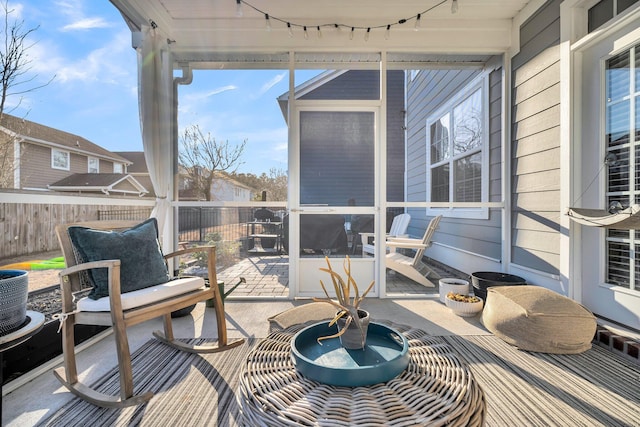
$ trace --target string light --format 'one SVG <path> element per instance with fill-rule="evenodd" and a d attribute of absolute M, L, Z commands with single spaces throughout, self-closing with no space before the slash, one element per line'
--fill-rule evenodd
<path fill-rule="evenodd" d="M 454 14 L 458 12 L 458 0 L 452 0 L 451 9 L 451 13 Z"/>
<path fill-rule="evenodd" d="M 317 25 L 313 25 L 316 29 L 317 38 L 322 38 L 322 27 L 334 28 L 339 35 L 342 31 L 342 28 L 350 29 L 349 34 L 349 39 L 353 41 L 356 30 L 365 30 L 364 40 L 368 41 L 370 36 L 371 30 L 384 29 L 385 33 L 384 38 L 389 40 L 392 26 L 402 25 L 411 20 L 415 20 L 414 25 L 414 30 L 417 31 L 421 28 L 421 19 L 423 15 L 448 2 L 450 0 L 441 0 L 434 5 L 412 16 L 406 18 L 400 19 L 396 22 L 391 22 L 386 24 L 374 26 L 364 26 L 350 25 L 342 23 L 329 23 Z M 286 25 L 290 37 L 294 37 L 293 27 L 303 28 L 305 40 L 309 37 L 307 29 L 308 25 L 300 23 L 288 21 L 284 19 L 276 17 L 254 6 L 245 0 L 236 0 L 236 16 L 243 16 L 242 4 L 264 15 L 266 23 L 266 30 L 271 32 L 272 26 L 272 21 L 280 22 Z M 458 9 L 458 0 L 451 0 L 451 13 L 457 13 Z"/>

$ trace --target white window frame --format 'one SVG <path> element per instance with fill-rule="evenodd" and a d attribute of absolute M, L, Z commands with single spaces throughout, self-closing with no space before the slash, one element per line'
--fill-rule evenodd
<path fill-rule="evenodd" d="M 629 101 L 629 121 L 627 125 L 629 132 L 629 142 L 625 143 L 629 151 L 629 158 L 624 161 L 628 164 L 627 190 L 619 192 L 609 192 L 608 188 L 604 187 L 605 200 L 612 196 L 619 195 L 628 197 L 629 205 L 633 205 L 639 196 L 635 186 L 636 170 L 640 167 L 640 163 L 636 161 L 636 152 L 639 148 L 634 129 L 634 123 L 637 116 L 636 107 L 639 97 L 638 90 L 632 92 L 632 88 L 638 88 L 639 84 L 636 80 L 637 70 L 635 66 L 640 50 L 639 44 L 631 43 L 630 45 L 621 48 L 600 59 L 601 88 L 602 88 L 600 107 L 601 122 L 605 124 L 600 136 L 600 144 L 605 154 L 610 152 L 606 136 L 607 110 L 607 82 L 606 77 L 607 69 L 606 65 L 607 61 L 627 52 L 631 52 L 629 60 L 631 68 L 629 75 L 629 92 L 616 102 Z M 628 230 L 625 237 L 618 236 L 614 237 L 610 236 L 609 231 L 605 232 L 603 283 L 633 292 L 640 291 L 640 287 L 636 285 L 638 281 L 636 275 L 638 264 L 636 257 L 636 247 L 640 242 L 640 233 L 636 230 Z M 627 274 L 628 284 L 610 281 L 612 258 L 610 245 L 619 244 L 629 251 L 629 261 Z"/>
<path fill-rule="evenodd" d="M 119 162 L 114 162 L 113 165 L 113 173 L 124 173 L 124 164 Z M 118 167 L 119 165 L 119 169 L 118 171 Z"/>
<path fill-rule="evenodd" d="M 432 201 L 431 196 L 431 172 L 433 168 L 431 164 L 431 140 L 430 129 L 431 125 L 447 114 L 451 115 L 449 120 L 453 120 L 453 112 L 456 107 L 479 89 L 481 96 L 481 107 L 482 127 L 481 136 L 482 140 L 479 148 L 474 152 L 480 152 L 482 157 L 481 162 L 481 199 L 478 203 L 486 203 L 488 199 L 489 177 L 489 123 L 488 74 L 485 73 L 475 79 L 427 117 L 425 129 L 426 137 L 426 199 L 428 203 Z M 425 213 L 429 216 L 441 215 L 454 218 L 488 219 L 488 207 L 428 207 Z M 463 156 L 453 156 L 448 159 L 451 164 L 460 157 L 467 157 L 473 153 L 468 152 Z M 454 190 L 451 186 L 448 203 L 456 204 L 452 200 Z"/>
<path fill-rule="evenodd" d="M 87 160 L 87 169 L 88 173 L 99 173 L 100 169 L 100 162 L 98 158 L 94 157 L 88 157 Z M 95 171 L 92 171 L 92 163 L 95 162 Z"/>
<path fill-rule="evenodd" d="M 52 148 L 51 151 L 51 169 L 70 171 L 70 152 L 68 151 Z M 63 158 L 67 159 L 66 160 L 66 165 L 57 165 L 55 161 Z M 58 159 L 57 160 L 57 156 L 63 156 Z"/>

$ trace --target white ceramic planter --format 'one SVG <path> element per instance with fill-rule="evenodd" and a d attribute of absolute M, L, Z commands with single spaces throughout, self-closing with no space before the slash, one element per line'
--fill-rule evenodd
<path fill-rule="evenodd" d="M 475 316 L 482 311 L 484 302 L 481 298 L 478 297 L 479 301 L 470 303 L 468 302 L 455 301 L 445 297 L 446 305 L 457 315 L 463 317 L 471 317 Z"/>
<path fill-rule="evenodd" d="M 443 278 L 439 280 L 439 298 L 441 303 L 446 304 L 446 295 L 450 292 L 457 293 L 465 295 L 469 295 L 469 281 L 460 279 L 452 278 Z"/>

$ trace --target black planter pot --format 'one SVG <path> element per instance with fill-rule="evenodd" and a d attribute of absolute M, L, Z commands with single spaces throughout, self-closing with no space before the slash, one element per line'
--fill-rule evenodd
<path fill-rule="evenodd" d="M 507 286 L 526 285 L 526 280 L 518 276 L 499 272 L 476 272 L 471 275 L 473 288 L 474 288 L 474 294 L 486 301 L 487 293 L 487 288 L 495 286 Z"/>

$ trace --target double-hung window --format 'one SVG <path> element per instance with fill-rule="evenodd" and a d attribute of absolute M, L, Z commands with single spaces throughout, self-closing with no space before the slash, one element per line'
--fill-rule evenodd
<path fill-rule="evenodd" d="M 606 90 L 605 97 L 605 141 L 607 156 L 611 161 L 608 168 L 607 201 L 609 207 L 625 207 L 640 203 L 640 43 L 612 57 L 605 61 Z M 640 230 L 624 230 L 608 229 L 606 238 L 607 246 L 607 264 L 606 282 L 631 289 L 640 290 Z"/>
<path fill-rule="evenodd" d="M 99 159 L 94 157 L 88 157 L 88 173 L 99 173 Z"/>
<path fill-rule="evenodd" d="M 452 203 L 461 202 L 481 203 L 487 200 L 488 161 L 486 87 L 486 78 L 483 77 L 460 92 L 432 115 L 428 117 L 426 125 L 427 143 L 427 201 Z M 452 217 L 486 218 L 487 212 L 486 208 L 469 206 L 444 208 L 435 206 L 427 210 L 429 215 L 441 214 Z"/>

